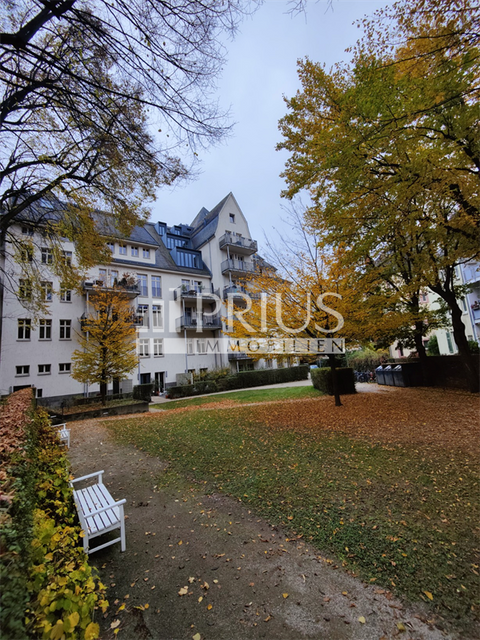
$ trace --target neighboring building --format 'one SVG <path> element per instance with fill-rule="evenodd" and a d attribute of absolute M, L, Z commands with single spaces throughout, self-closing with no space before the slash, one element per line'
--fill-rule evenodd
<path fill-rule="evenodd" d="M 88 388 L 71 377 L 71 354 L 78 347 L 77 332 L 81 332 L 81 321 L 87 311 L 89 295 L 95 286 L 112 286 L 121 282 L 127 276 L 133 276 L 137 284 L 128 288 L 136 318 L 137 331 L 138 369 L 128 380 L 116 381 L 108 390 L 129 392 L 134 384 L 154 382 L 159 391 L 177 383 L 185 374 L 230 365 L 233 370 L 263 366 L 241 354 L 225 354 L 215 350 L 214 339 L 222 336 L 222 318 L 226 313 L 225 305 L 228 294 L 239 300 L 246 289 L 243 278 L 254 270 L 257 243 L 251 239 L 248 224 L 235 199 L 231 193 L 209 212 L 203 208 L 190 225 L 176 225 L 170 228 L 164 223 L 146 223 L 144 227 L 136 227 L 128 238 L 112 230 L 104 234 L 112 255 L 111 263 L 92 268 L 82 284 L 81 293 L 63 289 L 58 277 L 52 273 L 52 251 L 43 228 L 27 220 L 16 227 L 16 234 L 34 238 L 36 258 L 42 271 L 43 294 L 49 311 L 36 320 L 22 305 L 15 294 L 5 288 L 2 300 L 2 328 L 0 350 L 0 394 L 5 394 L 26 386 L 34 386 L 38 397 L 58 397 L 98 392 L 96 384 Z M 22 282 L 21 265 L 6 256 L 2 269 L 24 294 L 27 283 Z M 75 262 L 74 245 L 66 240 L 62 246 L 65 258 Z"/>

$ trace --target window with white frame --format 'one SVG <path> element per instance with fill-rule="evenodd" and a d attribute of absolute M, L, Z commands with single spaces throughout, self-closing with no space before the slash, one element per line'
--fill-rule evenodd
<path fill-rule="evenodd" d="M 38 367 L 38 374 L 41 375 L 50 375 L 51 373 L 51 364 L 39 364 Z"/>
<path fill-rule="evenodd" d="M 107 247 L 111 252 L 113 255 L 115 248 L 115 246 L 113 242 L 107 242 L 106 245 Z"/>
<path fill-rule="evenodd" d="M 51 302 L 53 298 L 53 282 L 43 281 L 40 284 L 42 297 L 43 301 L 47 302 Z"/>
<path fill-rule="evenodd" d="M 39 340 L 51 340 L 52 319 L 39 319 Z"/>
<path fill-rule="evenodd" d="M 143 248 L 143 258 L 146 259 L 150 259 L 150 249 L 148 248 Z"/>
<path fill-rule="evenodd" d="M 158 357 L 164 355 L 163 350 L 163 339 L 159 338 L 154 338 L 153 340 L 153 344 L 154 356 Z"/>
<path fill-rule="evenodd" d="M 149 339 L 139 339 L 138 344 L 138 353 L 140 357 L 149 357 Z"/>
<path fill-rule="evenodd" d="M 25 300 L 30 300 L 32 297 L 32 282 L 28 279 L 19 279 L 19 287 L 18 294 L 20 299 Z"/>
<path fill-rule="evenodd" d="M 142 325 L 140 326 L 147 327 L 149 326 L 149 320 L 148 309 L 149 309 L 148 305 L 144 305 L 142 304 L 137 306 L 137 315 L 140 320 L 141 317 L 142 321 Z"/>
<path fill-rule="evenodd" d="M 46 247 L 42 247 L 41 250 L 41 260 L 42 264 L 52 264 L 53 262 L 53 253 L 51 249 L 51 248 Z"/>
<path fill-rule="evenodd" d="M 60 319 L 59 324 L 60 322 L 60 340 L 70 340 L 71 338 L 71 320 L 69 319 Z"/>
<path fill-rule="evenodd" d="M 127 255 L 127 245 L 125 244 L 119 244 L 119 255 Z"/>
<path fill-rule="evenodd" d="M 116 286 L 119 280 L 119 274 L 118 270 L 110 270 L 110 279 L 109 277 L 110 283 L 110 287 L 112 287 Z"/>
<path fill-rule="evenodd" d="M 71 302 L 72 298 L 71 297 L 72 292 L 71 289 L 68 289 L 62 286 L 60 289 L 60 301 L 63 302 Z"/>
<path fill-rule="evenodd" d="M 34 251 L 32 246 L 26 245 L 24 245 L 20 247 L 20 260 L 24 263 L 32 262 L 33 261 Z"/>
<path fill-rule="evenodd" d="M 152 305 L 152 324 L 153 328 L 158 329 L 163 329 L 163 312 L 162 305 Z"/>
<path fill-rule="evenodd" d="M 17 339 L 23 341 L 29 341 L 31 338 L 31 319 L 18 319 L 17 324 Z"/>
<path fill-rule="evenodd" d="M 59 373 L 70 373 L 71 371 L 71 363 L 59 363 Z"/>
<path fill-rule="evenodd" d="M 144 296 L 148 296 L 148 284 L 147 275 L 143 274 L 137 274 L 138 284 L 140 291 L 140 295 Z"/>
<path fill-rule="evenodd" d="M 16 376 L 29 376 L 30 370 L 30 365 L 17 365 L 16 368 Z"/>
<path fill-rule="evenodd" d="M 99 276 L 98 280 L 102 283 L 102 286 L 105 286 L 107 281 L 107 269 L 101 268 L 99 270 Z"/>
<path fill-rule="evenodd" d="M 161 297 L 161 277 L 159 276 L 151 276 L 151 280 L 152 294 L 153 297 Z"/>
<path fill-rule="evenodd" d="M 197 353 L 200 354 L 206 354 L 207 352 L 207 342 L 205 338 L 200 338 L 202 339 L 197 339 Z"/>
<path fill-rule="evenodd" d="M 71 266 L 73 254 L 72 251 L 63 250 L 62 253 L 62 258 L 65 263 Z"/>
<path fill-rule="evenodd" d="M 233 224 L 235 224 L 235 214 L 230 213 L 229 216 L 229 222 Z"/>
<path fill-rule="evenodd" d="M 26 226 L 22 226 L 22 234 L 32 236 L 34 235 L 34 231 L 33 227 L 24 225 Z"/>
<path fill-rule="evenodd" d="M 131 246 L 131 256 L 134 257 L 138 257 L 139 255 L 139 247 L 137 246 Z"/>
<path fill-rule="evenodd" d="M 188 356 L 189 355 L 193 355 L 194 353 L 194 340 L 193 338 L 189 338 L 188 337 L 186 347 Z"/>

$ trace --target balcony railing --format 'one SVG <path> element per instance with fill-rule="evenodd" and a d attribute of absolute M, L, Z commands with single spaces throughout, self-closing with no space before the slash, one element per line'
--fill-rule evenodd
<path fill-rule="evenodd" d="M 228 361 L 250 360 L 253 358 L 248 354 L 244 352 L 236 351 L 230 351 L 232 352 L 228 352 Z"/>
<path fill-rule="evenodd" d="M 241 286 L 234 285 L 230 286 L 224 287 L 223 292 L 223 299 L 226 300 L 230 297 L 234 302 L 239 301 L 245 301 L 245 297 L 249 297 L 253 300 L 257 300 L 260 299 L 260 293 L 256 292 L 252 292 Z"/>
<path fill-rule="evenodd" d="M 474 307 L 472 310 L 475 323 L 476 323 L 480 322 L 480 308 L 476 309 Z"/>
<path fill-rule="evenodd" d="M 140 295 L 140 288 L 138 284 L 124 284 L 120 281 L 109 285 L 106 281 L 102 279 L 97 280 L 83 281 L 83 291 L 92 291 L 100 289 L 111 290 L 115 289 L 126 293 L 129 298 L 134 298 Z"/>
<path fill-rule="evenodd" d="M 184 315 L 176 319 L 176 330 L 180 331 L 185 329 L 190 330 L 216 330 L 222 328 L 222 323 L 219 315 L 201 314 L 194 317 Z"/>
<path fill-rule="evenodd" d="M 224 274 L 228 272 L 243 274 L 246 273 L 251 273 L 255 271 L 255 264 L 235 259 L 227 259 L 221 263 L 221 269 Z"/>
<path fill-rule="evenodd" d="M 213 285 L 209 284 L 201 285 L 187 285 L 183 284 L 178 287 L 174 290 L 174 300 L 181 299 L 196 299 L 198 295 L 203 299 L 207 300 L 211 300 L 215 295 L 213 288 Z"/>
<path fill-rule="evenodd" d="M 219 243 L 220 249 L 226 249 L 228 245 L 237 253 L 248 255 L 250 255 L 257 252 L 258 248 L 257 242 L 239 235 L 227 232 L 220 238 Z"/>

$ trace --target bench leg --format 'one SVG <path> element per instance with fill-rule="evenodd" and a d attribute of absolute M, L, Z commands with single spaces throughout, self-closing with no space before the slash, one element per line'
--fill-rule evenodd
<path fill-rule="evenodd" d="M 121 545 L 121 552 L 124 552 L 126 549 L 126 539 L 125 528 L 124 509 L 124 505 L 122 504 L 119 508 L 120 525 Z"/>
<path fill-rule="evenodd" d="M 85 530 L 84 532 L 83 543 L 84 552 L 88 554 L 89 552 L 89 545 L 88 534 Z"/>

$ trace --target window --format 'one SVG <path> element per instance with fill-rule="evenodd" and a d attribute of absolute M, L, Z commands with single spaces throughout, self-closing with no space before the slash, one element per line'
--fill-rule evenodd
<path fill-rule="evenodd" d="M 150 249 L 146 248 L 143 248 L 143 258 L 145 259 L 149 259 L 150 257 Z"/>
<path fill-rule="evenodd" d="M 67 320 L 65 318 L 64 320 L 60 319 L 60 340 L 70 340 L 71 338 L 71 320 Z"/>
<path fill-rule="evenodd" d="M 235 215 L 231 213 L 229 215 L 229 222 L 233 224 L 235 224 Z"/>
<path fill-rule="evenodd" d="M 127 245 L 125 244 L 119 244 L 119 254 L 122 255 L 127 255 Z"/>
<path fill-rule="evenodd" d="M 30 300 L 32 296 L 32 284 L 30 280 L 26 279 L 19 279 L 19 289 L 18 294 L 20 299 L 26 300 Z"/>
<path fill-rule="evenodd" d="M 141 326 L 146 327 L 150 326 L 149 325 L 148 305 L 138 305 L 137 310 L 137 316 L 142 319 L 142 323 Z"/>
<path fill-rule="evenodd" d="M 107 269 L 101 268 L 99 270 L 99 276 L 98 281 L 102 284 L 100 285 L 105 286 L 107 281 Z"/>
<path fill-rule="evenodd" d="M 203 339 L 197 339 L 197 352 L 200 354 L 206 354 L 207 352 L 206 339 L 202 338 Z"/>
<path fill-rule="evenodd" d="M 42 264 L 52 264 L 53 262 L 53 253 L 51 249 L 46 247 L 42 247 L 41 250 L 41 260 Z"/>
<path fill-rule="evenodd" d="M 34 261 L 33 260 L 33 247 L 28 245 L 25 245 L 20 248 L 20 258 L 21 262 L 25 263 Z"/>
<path fill-rule="evenodd" d="M 449 353 L 452 354 L 454 353 L 452 338 L 451 334 L 448 330 L 446 333 L 446 336 Z"/>
<path fill-rule="evenodd" d="M 267 358 L 266 360 L 265 358 L 265 367 L 268 369 L 272 369 L 273 367 L 273 360 L 271 358 Z"/>
<path fill-rule="evenodd" d="M 63 287 L 61 287 L 60 292 L 60 301 L 63 302 L 71 302 L 71 290 Z"/>
<path fill-rule="evenodd" d="M 43 301 L 50 302 L 52 301 L 53 297 L 53 284 L 52 282 L 42 281 L 40 284 L 41 288 Z"/>
<path fill-rule="evenodd" d="M 160 305 L 152 305 L 152 315 L 153 325 L 152 323 L 153 328 L 159 329 L 163 329 L 163 319 L 162 306 Z"/>
<path fill-rule="evenodd" d="M 30 369 L 30 365 L 19 365 L 21 366 L 16 366 L 16 376 L 29 376 Z"/>
<path fill-rule="evenodd" d="M 34 235 L 34 232 L 33 227 L 28 226 L 24 225 L 26 226 L 22 226 L 22 234 L 32 236 Z"/>
<path fill-rule="evenodd" d="M 39 319 L 39 340 L 51 340 L 51 336 L 52 320 L 50 319 Z"/>
<path fill-rule="evenodd" d="M 138 347 L 139 351 L 139 356 L 142 357 L 149 357 L 149 339 L 141 339 L 140 338 Z"/>
<path fill-rule="evenodd" d="M 159 276 L 152 276 L 151 278 L 152 294 L 153 297 L 161 297 L 161 277 Z"/>
<path fill-rule="evenodd" d="M 116 286 L 119 280 L 119 272 L 116 270 L 110 270 L 110 287 L 112 287 Z"/>
<path fill-rule="evenodd" d="M 115 246 L 113 242 L 108 242 L 107 241 L 106 246 L 111 252 L 113 255 L 115 248 Z"/>
<path fill-rule="evenodd" d="M 154 338 L 153 341 L 154 356 L 158 357 L 159 356 L 163 356 L 163 339 L 159 338 Z"/>
<path fill-rule="evenodd" d="M 41 375 L 47 375 L 51 374 L 51 364 L 39 364 L 38 367 L 38 374 Z"/>
<path fill-rule="evenodd" d="M 69 265 L 71 265 L 72 261 L 72 251 L 68 251 L 64 250 L 62 252 L 62 258 L 65 263 Z"/>
<path fill-rule="evenodd" d="M 70 373 L 71 371 L 71 363 L 59 363 L 59 373 Z"/>
<path fill-rule="evenodd" d="M 194 342 L 193 338 L 189 338 L 188 340 L 187 338 L 187 344 L 186 346 L 188 355 L 193 355 L 194 353 Z"/>
<path fill-rule="evenodd" d="M 134 257 L 138 257 L 139 255 L 139 247 L 137 246 L 131 246 L 131 256 Z"/>
<path fill-rule="evenodd" d="M 31 319 L 18 319 L 18 323 L 17 325 L 18 329 L 17 338 L 19 340 L 27 341 L 31 339 Z"/>
<path fill-rule="evenodd" d="M 141 274 L 137 274 L 138 281 L 138 285 L 140 290 L 140 295 L 144 296 L 148 296 L 148 290 L 147 275 Z"/>

